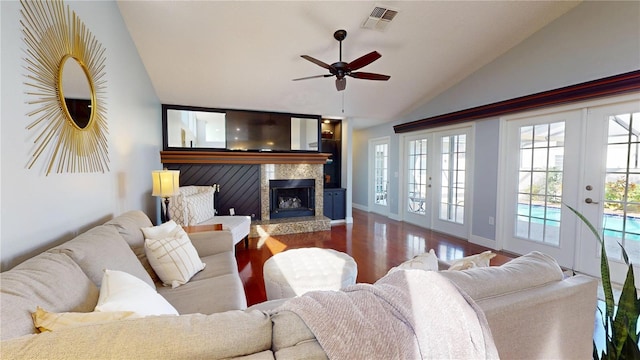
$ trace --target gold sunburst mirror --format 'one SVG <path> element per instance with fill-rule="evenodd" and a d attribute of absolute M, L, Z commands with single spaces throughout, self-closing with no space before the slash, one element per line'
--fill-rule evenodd
<path fill-rule="evenodd" d="M 75 13 L 60 0 L 43 1 L 37 0 L 33 1 L 21 0 L 22 27 L 23 39 L 26 45 L 25 54 L 28 103 L 36 108 L 27 114 L 36 118 L 27 127 L 35 138 L 33 151 L 27 167 L 31 168 L 40 159 L 45 159 L 45 173 L 103 172 L 108 169 L 108 151 L 105 94 L 106 89 L 104 49 Z"/>

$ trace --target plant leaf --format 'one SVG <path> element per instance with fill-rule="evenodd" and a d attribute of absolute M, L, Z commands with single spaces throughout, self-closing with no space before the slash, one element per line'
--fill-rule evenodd
<path fill-rule="evenodd" d="M 620 354 L 619 359 L 625 359 L 623 360 L 630 359 L 628 360 L 635 359 L 640 359 L 640 349 L 638 348 L 637 339 L 635 342 L 629 335 L 624 343 Z"/>
<path fill-rule="evenodd" d="M 636 336 L 635 332 L 640 311 L 639 301 L 637 297 L 637 292 L 635 286 L 635 281 L 634 276 L 633 267 L 630 263 L 618 304 L 618 308 L 615 317 L 612 328 L 612 340 L 616 349 L 616 354 L 621 356 L 624 347 L 629 345 L 625 345 L 629 338 L 633 342 Z"/>
<path fill-rule="evenodd" d="M 625 261 L 625 264 L 629 265 L 629 258 L 627 253 L 625 249 L 621 243 L 619 242 L 617 242 L 620 247 L 621 247 L 624 261 Z"/>

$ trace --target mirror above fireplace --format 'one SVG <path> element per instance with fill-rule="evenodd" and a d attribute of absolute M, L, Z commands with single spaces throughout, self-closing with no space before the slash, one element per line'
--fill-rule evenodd
<path fill-rule="evenodd" d="M 163 105 L 163 140 L 164 150 L 193 149 L 203 150 L 208 149 L 219 151 L 231 151 L 320 152 L 320 116 L 312 115 L 207 108 L 172 105 Z"/>

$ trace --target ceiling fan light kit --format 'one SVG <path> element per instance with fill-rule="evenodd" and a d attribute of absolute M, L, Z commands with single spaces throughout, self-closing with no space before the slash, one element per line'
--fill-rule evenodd
<path fill-rule="evenodd" d="M 340 44 L 339 61 L 330 65 L 323 62 L 308 55 L 301 55 L 301 57 L 319 66 L 329 70 L 329 74 L 312 76 L 294 79 L 293 81 L 336 76 L 336 80 L 335 84 L 338 91 L 343 91 L 346 87 L 346 76 L 360 79 L 371 80 L 386 81 L 390 79 L 389 75 L 355 71 L 368 65 L 381 57 L 377 51 L 373 51 L 356 59 L 349 63 L 342 61 L 342 41 L 347 37 L 347 32 L 341 29 L 334 32 L 334 37 Z"/>

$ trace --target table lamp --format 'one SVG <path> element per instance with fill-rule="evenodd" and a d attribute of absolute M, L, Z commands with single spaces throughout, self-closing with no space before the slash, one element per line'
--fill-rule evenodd
<path fill-rule="evenodd" d="M 161 220 L 163 223 L 170 220 L 169 211 L 169 197 L 170 197 L 178 193 L 179 189 L 179 178 L 180 170 L 169 170 L 166 168 L 163 170 L 158 170 L 152 171 L 153 188 L 152 192 L 152 196 L 156 196 L 164 198 L 165 207 L 164 211 L 161 211 Z"/>

